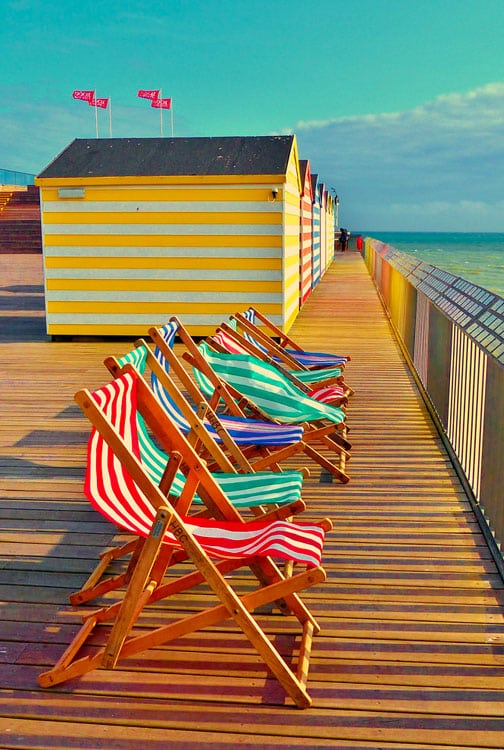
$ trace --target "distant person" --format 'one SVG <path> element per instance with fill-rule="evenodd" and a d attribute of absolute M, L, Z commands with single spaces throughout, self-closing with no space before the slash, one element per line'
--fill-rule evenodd
<path fill-rule="evenodd" d="M 340 227 L 340 242 L 341 252 L 346 252 L 348 249 L 348 245 L 350 233 L 346 228 Z"/>

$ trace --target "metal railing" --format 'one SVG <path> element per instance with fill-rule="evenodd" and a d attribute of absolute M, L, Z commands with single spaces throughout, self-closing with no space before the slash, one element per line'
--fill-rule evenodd
<path fill-rule="evenodd" d="M 450 273 L 416 259 L 372 238 L 366 238 L 363 255 L 396 334 L 470 498 L 483 531 L 504 578 L 504 562 L 502 547 L 504 540 L 504 298 Z"/>
<path fill-rule="evenodd" d="M 25 186 L 34 185 L 34 181 L 35 175 L 33 174 L 22 172 L 3 169 L 0 169 L 0 185 L 16 186 Z"/>

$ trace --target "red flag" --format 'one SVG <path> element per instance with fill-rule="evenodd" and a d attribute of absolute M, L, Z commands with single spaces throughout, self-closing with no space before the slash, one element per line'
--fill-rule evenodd
<path fill-rule="evenodd" d="M 106 109 L 108 105 L 109 101 L 109 98 L 94 98 L 94 96 L 89 102 L 88 101 L 89 105 Z"/>
<path fill-rule="evenodd" d="M 160 90 L 139 90 L 137 96 L 141 98 L 145 98 L 153 100 L 157 100 L 159 96 L 160 92 Z"/>
<path fill-rule="evenodd" d="M 87 90 L 73 90 L 72 96 L 74 99 L 86 101 L 90 102 L 94 97 L 95 92 Z"/>
<path fill-rule="evenodd" d="M 161 99 L 156 99 L 151 101 L 151 107 L 169 109 L 171 108 L 171 98 L 163 98 Z"/>

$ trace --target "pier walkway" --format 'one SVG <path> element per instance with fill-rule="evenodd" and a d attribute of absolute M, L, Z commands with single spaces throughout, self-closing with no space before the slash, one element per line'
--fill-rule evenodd
<path fill-rule="evenodd" d="M 0 424 L 0 747 L 36 749 L 163 749 L 382 748 L 478 749 L 504 747 L 504 588 L 458 479 L 400 351 L 360 255 L 341 253 L 304 307 L 291 333 L 309 348 L 351 353 L 346 378 L 356 391 L 347 410 L 353 446 L 349 484 L 330 483 L 314 471 L 305 484 L 306 517 L 330 516 L 335 524 L 324 549 L 328 580 L 303 596 L 323 627 L 314 641 L 308 686 L 314 706 L 304 711 L 293 708 L 230 623 L 121 663 L 115 671 L 99 671 L 49 690 L 38 689 L 37 676 L 60 656 L 79 623 L 78 614 L 68 604 L 68 595 L 86 579 L 99 552 L 113 539 L 111 526 L 90 508 L 82 493 L 88 425 L 73 402 L 73 392 L 82 387 L 96 388 L 107 380 L 103 357 L 126 352 L 127 343 L 116 341 L 49 342 L 44 327 L 42 263 L 41 255 L 2 256 L 0 286 L 1 419 Z M 276 641 L 293 650 L 288 632 Z M 162 622 L 162 605 L 151 616 Z"/>

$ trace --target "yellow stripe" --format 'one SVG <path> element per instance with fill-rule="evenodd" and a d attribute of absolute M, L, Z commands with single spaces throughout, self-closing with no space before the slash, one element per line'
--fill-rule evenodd
<path fill-rule="evenodd" d="M 285 333 L 288 333 L 298 315 L 299 311 L 296 307 L 288 316 L 285 325 L 284 329 Z"/>
<path fill-rule="evenodd" d="M 229 315 L 236 311 L 236 303 L 230 303 L 222 302 L 213 304 L 192 302 L 169 301 L 165 303 L 144 301 L 138 302 L 128 301 L 124 302 L 70 301 L 47 301 L 47 314 L 59 314 L 63 313 L 68 315 L 87 314 L 98 316 L 109 314 L 126 314 L 130 316 L 148 314 L 154 316 L 166 315 L 167 317 L 173 314 L 175 304 L 177 309 L 177 314 L 222 315 Z M 268 312 L 268 307 L 275 307 L 267 304 L 261 304 L 261 308 Z"/>
<path fill-rule="evenodd" d="M 61 177 L 47 178 L 35 177 L 35 184 L 42 187 L 56 187 L 105 186 L 117 187 L 119 185 L 131 185 L 135 186 L 148 185 L 193 185 L 258 184 L 276 185 L 280 182 L 284 182 L 285 175 L 283 172 L 278 174 L 240 175 L 192 175 L 120 176 L 86 177 Z"/>
<path fill-rule="evenodd" d="M 295 208 L 299 211 L 299 195 L 295 194 L 294 195 L 287 193 L 286 192 L 285 199 L 286 210 L 289 211 L 289 207 Z"/>
<path fill-rule="evenodd" d="M 271 200 L 271 187 L 248 188 L 244 187 L 214 188 L 181 188 L 177 187 L 155 188 L 150 187 L 140 188 L 135 187 L 119 189 L 112 187 L 86 187 L 84 199 L 63 199 L 69 203 L 76 201 L 80 202 L 93 201 L 111 202 L 132 201 L 209 201 L 231 201 L 235 202 L 250 201 L 259 202 Z M 42 201 L 56 201 L 60 200 L 58 188 L 41 188 Z M 281 201 L 283 193 L 281 185 L 277 185 L 279 189 L 277 201 Z"/>
<path fill-rule="evenodd" d="M 289 255 L 295 254 L 299 255 L 299 235 L 294 235 L 290 236 L 285 236 L 285 245 L 286 253 Z"/>
<path fill-rule="evenodd" d="M 137 268 L 150 268 L 173 269 L 178 268 L 201 269 L 203 276 L 205 269 L 248 269 L 281 270 L 281 258 L 198 258 L 146 257 L 104 257 L 83 256 L 79 257 L 45 257 L 45 264 L 46 268 Z"/>
<path fill-rule="evenodd" d="M 46 284 L 47 291 L 97 291 L 101 292 L 118 291 L 139 291 L 158 292 L 175 291 L 182 292 L 186 291 L 193 292 L 222 292 L 281 293 L 281 282 L 268 281 L 222 280 L 187 280 L 133 279 L 47 279 Z"/>
<path fill-rule="evenodd" d="M 72 323 L 64 324 L 51 324 L 49 323 L 47 327 L 48 334 L 52 336 L 95 336 L 99 337 L 112 336 L 122 336 L 135 337 L 148 335 L 148 329 L 154 324 L 143 325 L 139 324 L 135 325 L 99 324 L 76 324 Z M 215 333 L 215 325 L 196 325 L 184 324 L 190 334 L 196 336 L 209 336 Z M 236 311 L 233 309 L 229 314 L 231 314 Z"/>
<path fill-rule="evenodd" d="M 293 269 L 298 269 L 299 267 L 299 257 L 297 256 L 289 256 L 291 257 L 286 257 L 284 260 L 284 273 L 292 270 Z"/>
<path fill-rule="evenodd" d="M 299 273 L 292 271 L 285 276 L 285 287 L 287 296 L 297 296 L 298 292 L 299 284 Z"/>
<path fill-rule="evenodd" d="M 140 235 L 123 235 L 119 234 L 111 235 L 58 235 L 44 234 L 44 244 L 48 246 L 72 246 L 76 245 L 89 247 L 100 246 L 112 247 L 117 246 L 140 247 L 235 247 L 264 247 L 277 248 L 282 246 L 282 235 Z"/>
<path fill-rule="evenodd" d="M 279 225 L 283 222 L 281 213 L 249 212 L 171 212 L 167 211 L 159 212 L 104 212 L 43 212 L 43 225 L 60 224 L 133 224 L 243 224 L 264 224 Z"/>
<path fill-rule="evenodd" d="M 285 301 L 285 309 L 287 312 L 293 309 L 297 309 L 299 306 L 299 288 L 297 285 L 295 288 L 293 287 L 286 296 Z"/>

